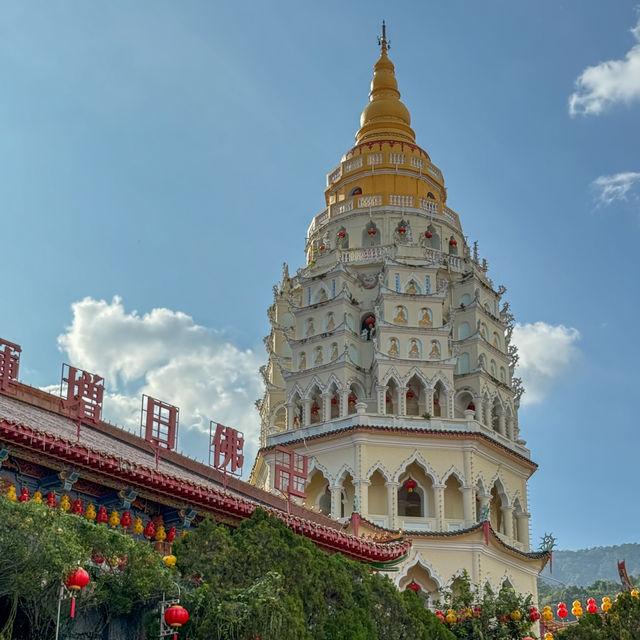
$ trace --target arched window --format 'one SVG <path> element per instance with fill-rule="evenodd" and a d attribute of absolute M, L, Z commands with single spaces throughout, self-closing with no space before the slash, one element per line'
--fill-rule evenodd
<path fill-rule="evenodd" d="M 504 383 L 506 383 L 506 371 L 504 367 L 500 367 L 500 381 Z"/>
<path fill-rule="evenodd" d="M 345 227 L 341 227 L 337 233 L 337 244 L 338 248 L 345 249 L 349 249 L 349 235 L 347 232 Z"/>
<path fill-rule="evenodd" d="M 430 224 L 425 232 L 426 247 L 438 250 L 442 249 L 441 248 L 441 240 L 436 228 Z"/>
<path fill-rule="evenodd" d="M 372 339 L 375 334 L 376 317 L 372 313 L 364 314 L 361 320 L 360 331 L 360 337 L 368 341 Z"/>
<path fill-rule="evenodd" d="M 500 336 L 495 331 L 493 334 L 493 341 L 492 343 L 495 348 L 500 349 L 501 349 L 501 341 Z"/>
<path fill-rule="evenodd" d="M 424 517 L 423 498 L 423 490 L 421 487 L 417 487 L 410 491 L 406 486 L 401 486 L 398 491 L 398 515 L 408 517 Z"/>
<path fill-rule="evenodd" d="M 470 330 L 470 326 L 467 322 L 463 322 L 459 325 L 458 330 L 458 339 L 461 340 L 466 338 L 470 336 L 471 331 Z"/>
<path fill-rule="evenodd" d="M 460 355 L 458 359 L 458 374 L 464 374 L 469 373 L 470 369 L 470 359 L 469 354 L 465 352 Z"/>
<path fill-rule="evenodd" d="M 381 245 L 380 232 L 374 222 L 370 222 L 363 231 L 363 238 L 362 245 L 366 247 Z"/>
<path fill-rule="evenodd" d="M 356 186 L 350 191 L 349 196 L 352 197 L 358 195 L 362 195 L 362 188 L 358 186 Z"/>
<path fill-rule="evenodd" d="M 494 378 L 498 379 L 498 373 L 497 366 L 495 360 L 491 360 L 490 367 L 491 374 Z"/>

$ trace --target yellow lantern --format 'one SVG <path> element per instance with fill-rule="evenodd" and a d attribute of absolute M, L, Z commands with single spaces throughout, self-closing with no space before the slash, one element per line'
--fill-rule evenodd
<path fill-rule="evenodd" d="M 108 521 L 110 526 L 115 529 L 120 523 L 120 519 L 117 511 L 116 510 L 112 510 Z"/>
<path fill-rule="evenodd" d="M 65 494 L 65 495 L 62 496 L 59 506 L 60 509 L 66 512 L 68 512 L 71 508 L 71 502 L 69 496 Z"/>
<path fill-rule="evenodd" d="M 511 612 L 510 615 L 511 620 L 516 621 L 517 621 L 521 620 L 522 616 L 521 612 L 519 610 L 515 610 Z"/>
<path fill-rule="evenodd" d="M 17 497 L 16 490 L 15 486 L 11 485 L 7 489 L 6 493 L 6 497 L 11 501 L 17 501 Z"/>
<path fill-rule="evenodd" d="M 163 561 L 166 566 L 170 568 L 171 568 L 175 567 L 177 560 L 177 559 L 175 555 L 167 555 L 163 557 Z"/>
<path fill-rule="evenodd" d="M 550 632 L 546 632 L 544 636 L 544 640 L 553 640 L 553 634 Z"/>
<path fill-rule="evenodd" d="M 143 532 L 144 528 L 141 518 L 136 518 L 136 519 L 133 526 L 133 531 L 136 535 L 140 535 Z"/>
<path fill-rule="evenodd" d="M 583 609 L 582 609 L 580 601 L 577 600 L 573 602 L 572 607 L 571 613 L 577 618 L 579 618 L 583 613 Z"/>
<path fill-rule="evenodd" d="M 631 596 L 635 598 L 639 598 L 639 590 L 637 589 L 633 589 L 631 592 Z"/>
<path fill-rule="evenodd" d="M 455 613 L 453 609 L 449 609 L 446 614 L 445 619 L 448 624 L 454 624 L 456 621 L 456 617 Z"/>
<path fill-rule="evenodd" d="M 42 503 L 42 494 L 40 491 L 36 491 L 33 496 L 32 501 L 33 501 L 37 503 Z"/>
<path fill-rule="evenodd" d="M 552 620 L 554 616 L 551 607 L 548 605 L 543 608 L 541 615 L 542 619 L 546 622 Z"/>
<path fill-rule="evenodd" d="M 89 504 L 86 509 L 85 516 L 85 517 L 88 521 L 92 521 L 96 519 L 96 512 L 95 508 L 93 504 Z"/>
<path fill-rule="evenodd" d="M 159 525 L 156 531 L 155 538 L 156 540 L 161 541 L 165 540 L 167 536 L 164 525 Z"/>
<path fill-rule="evenodd" d="M 606 612 L 610 610 L 612 606 L 610 597 L 603 597 L 602 599 L 602 603 L 601 607 L 602 611 L 606 613 Z"/>

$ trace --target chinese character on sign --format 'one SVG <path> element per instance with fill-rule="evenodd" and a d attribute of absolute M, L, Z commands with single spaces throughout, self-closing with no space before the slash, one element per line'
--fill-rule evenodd
<path fill-rule="evenodd" d="M 277 445 L 276 451 L 275 480 L 274 485 L 276 489 L 290 496 L 294 496 L 302 498 L 306 498 L 306 494 L 305 490 L 308 470 L 307 471 L 308 461 L 306 456 L 297 453 L 291 450 Z"/>
<path fill-rule="evenodd" d="M 17 380 L 18 374 L 21 349 L 19 345 L 0 339 L 0 391 L 7 392 L 9 391 L 10 382 Z"/>
<path fill-rule="evenodd" d="M 175 448 L 177 443 L 177 435 L 179 415 L 179 408 L 146 395 L 142 396 L 142 406 L 141 425 L 145 440 L 155 445 L 171 450 Z"/>
<path fill-rule="evenodd" d="M 72 417 L 89 422 L 96 423 L 100 420 L 104 390 L 104 381 L 100 376 L 63 364 L 63 368 L 61 388 L 62 404 L 63 408 L 69 410 Z M 64 388 L 66 382 L 66 393 Z"/>
<path fill-rule="evenodd" d="M 234 429 L 218 423 L 210 422 L 210 453 L 209 462 L 211 466 L 211 458 L 213 457 L 213 467 L 225 473 L 227 472 L 227 466 L 230 465 L 230 473 L 234 475 L 241 475 L 244 458 L 243 452 L 244 438 L 244 434 Z"/>

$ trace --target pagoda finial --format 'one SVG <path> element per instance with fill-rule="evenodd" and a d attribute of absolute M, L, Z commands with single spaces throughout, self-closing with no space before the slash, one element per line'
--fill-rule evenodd
<path fill-rule="evenodd" d="M 391 45 L 390 41 L 387 40 L 386 35 L 386 25 L 384 19 L 382 22 L 382 36 L 378 36 L 378 43 L 381 48 L 381 52 L 383 53 L 389 50 Z"/>

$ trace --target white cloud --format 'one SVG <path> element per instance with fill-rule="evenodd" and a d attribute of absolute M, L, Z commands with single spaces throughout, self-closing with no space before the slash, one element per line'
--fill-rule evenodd
<path fill-rule="evenodd" d="M 577 329 L 558 325 L 552 325 L 542 322 L 537 322 L 526 324 L 516 324 L 513 333 L 513 342 L 518 347 L 519 359 L 516 373 L 522 378 L 524 387 L 526 392 L 522 399 L 523 404 L 533 404 L 541 402 L 548 392 L 554 381 L 564 374 L 575 361 L 579 353 L 576 343 L 580 338 L 580 334 Z"/>
<path fill-rule="evenodd" d="M 135 430 L 139 426 L 141 397 L 144 393 L 178 406 L 180 410 L 180 448 L 193 457 L 204 459 L 208 454 L 207 437 L 198 433 L 208 433 L 209 418 L 244 431 L 247 444 L 245 448 L 246 467 L 250 466 L 259 438 L 259 418 L 253 402 L 264 392 L 258 369 L 263 362 L 253 351 L 239 349 L 218 332 L 198 325 L 186 314 L 166 309 L 154 309 L 143 316 L 134 311 L 127 314 L 119 296 L 108 302 L 88 297 L 72 305 L 73 322 L 58 339 L 59 347 L 67 352 L 70 363 L 105 377 L 106 387 L 103 414 L 105 419 Z"/>
<path fill-rule="evenodd" d="M 592 186 L 597 192 L 597 200 L 600 205 L 609 205 L 618 200 L 627 200 L 627 196 L 636 183 L 640 183 L 640 172 L 623 172 L 617 174 L 606 176 L 601 176 L 592 182 Z"/>
<path fill-rule="evenodd" d="M 611 60 L 603 62 L 595 66 L 587 67 L 576 80 L 576 89 L 569 99 L 569 111 L 572 116 L 578 114 L 597 115 L 615 103 L 632 101 L 640 98 L 640 15 L 638 23 L 631 31 L 637 43 L 627 53 L 625 58 L 621 60 Z"/>

